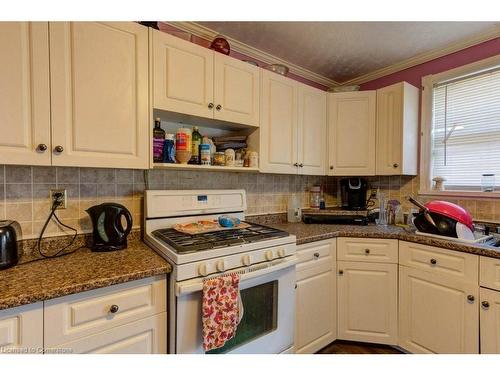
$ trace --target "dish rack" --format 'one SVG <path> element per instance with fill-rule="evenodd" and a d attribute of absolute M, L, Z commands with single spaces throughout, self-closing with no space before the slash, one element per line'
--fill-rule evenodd
<path fill-rule="evenodd" d="M 421 232 L 417 230 L 414 234 L 430 237 L 448 241 L 470 244 L 483 244 L 490 240 L 495 236 L 491 235 L 485 235 L 481 233 L 477 232 L 474 232 L 474 236 L 477 237 L 473 240 L 470 240 L 459 238 L 445 236 Z"/>

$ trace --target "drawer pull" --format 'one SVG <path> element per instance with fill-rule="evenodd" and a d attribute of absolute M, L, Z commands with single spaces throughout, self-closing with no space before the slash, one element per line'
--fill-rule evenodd
<path fill-rule="evenodd" d="M 319 259 L 320 255 L 317 251 L 316 253 L 313 254 L 314 259 L 317 259 L 315 260 Z"/>
<path fill-rule="evenodd" d="M 214 105 L 213 103 L 208 103 L 208 109 L 213 109 Z"/>
<path fill-rule="evenodd" d="M 433 258 L 431 260 L 430 258 L 430 263 L 433 265 L 437 264 L 437 260 Z"/>
<path fill-rule="evenodd" d="M 114 304 L 110 307 L 109 312 L 113 314 L 114 314 L 118 312 L 119 308 L 119 306 Z"/>
<path fill-rule="evenodd" d="M 343 273 L 343 270 L 339 270 L 339 275 L 343 275 L 344 271 Z"/>
<path fill-rule="evenodd" d="M 472 295 L 468 295 L 467 298 L 468 301 L 471 302 L 471 303 L 475 301 L 475 297 Z"/>
<path fill-rule="evenodd" d="M 370 249 L 365 249 L 365 254 L 369 255 L 370 253 Z"/>
<path fill-rule="evenodd" d="M 488 301 L 482 301 L 482 302 L 481 304 L 484 309 L 488 309 L 489 307 L 490 306 Z"/>

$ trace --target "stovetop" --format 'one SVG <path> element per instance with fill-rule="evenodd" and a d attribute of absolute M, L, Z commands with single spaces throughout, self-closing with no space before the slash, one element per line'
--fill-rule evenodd
<path fill-rule="evenodd" d="M 191 235 L 179 232 L 172 228 L 159 229 L 152 232 L 152 235 L 163 243 L 169 246 L 178 254 L 183 254 L 220 248 L 251 243 L 289 236 L 288 233 L 277 229 L 257 224 L 249 223 L 250 227 L 240 229 L 226 230 L 201 234 Z"/>

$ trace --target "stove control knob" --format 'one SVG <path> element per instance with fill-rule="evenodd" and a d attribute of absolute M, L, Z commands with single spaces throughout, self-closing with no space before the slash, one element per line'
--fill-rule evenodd
<path fill-rule="evenodd" d="M 274 257 L 273 254 L 272 250 L 268 250 L 265 254 L 265 256 L 266 260 L 271 261 L 272 261 Z"/>
<path fill-rule="evenodd" d="M 201 263 L 198 267 L 198 271 L 199 275 L 204 276 L 206 276 L 208 274 L 207 269 L 207 265 L 205 263 Z"/>
<path fill-rule="evenodd" d="M 224 260 L 220 260 L 218 261 L 217 261 L 216 265 L 216 269 L 220 272 L 226 271 L 224 270 L 226 269 Z"/>
<path fill-rule="evenodd" d="M 280 248 L 277 250 L 277 254 L 279 258 L 284 258 L 285 256 L 285 250 L 284 248 Z"/>
<path fill-rule="evenodd" d="M 252 264 L 251 261 L 250 255 L 244 255 L 242 258 L 242 262 L 244 266 L 250 266 Z"/>

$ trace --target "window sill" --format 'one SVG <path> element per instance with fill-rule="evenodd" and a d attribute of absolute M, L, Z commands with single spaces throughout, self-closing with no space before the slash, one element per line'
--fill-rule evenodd
<path fill-rule="evenodd" d="M 449 190 L 440 191 L 428 190 L 420 191 L 417 193 L 422 196 L 450 197 L 455 198 L 470 198 L 493 199 L 500 199 L 500 191 L 491 192 L 471 191 Z"/>

